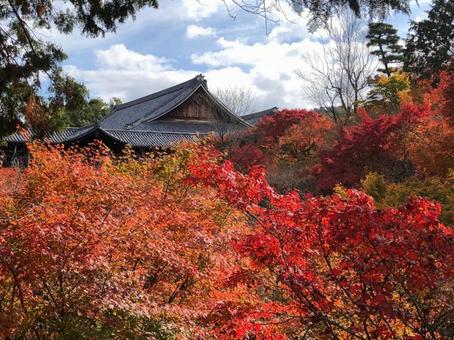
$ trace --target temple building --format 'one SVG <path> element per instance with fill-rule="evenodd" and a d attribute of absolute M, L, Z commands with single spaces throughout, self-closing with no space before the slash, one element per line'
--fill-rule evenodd
<path fill-rule="evenodd" d="M 221 136 L 253 126 L 257 117 L 252 116 L 250 122 L 238 116 L 217 99 L 208 89 L 206 80 L 201 74 L 194 78 L 180 84 L 129 102 L 116 106 L 110 114 L 96 124 L 84 127 L 74 128 L 68 128 L 60 132 L 52 133 L 47 139 L 52 143 L 67 146 L 75 145 L 84 146 L 95 140 L 100 140 L 113 151 L 118 153 L 128 144 L 137 152 L 168 149 L 174 144 L 184 140 L 191 140 L 213 133 Z M 6 137 L 7 147 L 7 157 L 10 163 L 17 162 L 17 158 L 26 156 L 26 142 L 32 138 L 31 133 L 20 132 Z"/>
<path fill-rule="evenodd" d="M 265 116 L 269 116 L 275 114 L 278 110 L 278 106 L 277 108 L 276 106 L 269 109 L 253 113 L 241 116 L 241 118 L 247 122 L 252 125 L 256 125 L 256 124 L 259 120 Z"/>

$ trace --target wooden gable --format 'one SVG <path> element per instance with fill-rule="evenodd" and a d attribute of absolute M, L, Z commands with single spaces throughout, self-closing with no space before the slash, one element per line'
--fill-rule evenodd
<path fill-rule="evenodd" d="M 212 121 L 220 122 L 219 121 L 231 122 L 232 119 L 208 96 L 204 89 L 199 88 L 190 98 L 158 120 L 172 120 L 176 119 L 181 120 L 189 120 Z"/>

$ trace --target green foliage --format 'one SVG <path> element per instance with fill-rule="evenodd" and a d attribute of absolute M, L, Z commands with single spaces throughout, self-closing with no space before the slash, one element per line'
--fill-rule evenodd
<path fill-rule="evenodd" d="M 454 210 L 454 172 L 451 171 L 451 174 L 446 178 L 431 177 L 422 179 L 416 177 L 412 177 L 401 183 L 391 183 L 386 181 L 384 176 L 377 173 L 371 172 L 361 181 L 362 189 L 367 193 L 373 197 L 376 203 L 379 208 L 392 207 L 399 207 L 413 196 L 422 196 L 440 202 L 442 205 L 441 219 L 444 223 L 451 224 Z"/>
<path fill-rule="evenodd" d="M 50 327 L 46 330 L 48 334 L 53 334 L 62 332 L 61 339 L 69 340 L 90 339 L 108 340 L 121 339 L 139 339 L 138 334 L 145 334 L 150 338 L 157 340 L 167 340 L 176 339 L 173 333 L 164 320 L 155 320 L 117 309 L 103 312 L 100 319 L 104 318 L 110 320 L 111 325 L 106 322 L 100 322 L 100 320 L 93 320 L 76 315 L 69 315 L 59 318 L 55 318 L 54 322 L 48 320 Z"/>
<path fill-rule="evenodd" d="M 399 43 L 399 36 L 397 35 L 397 31 L 392 25 L 381 22 L 376 23 L 370 23 L 368 33 L 366 37 L 369 41 L 367 46 L 375 48 L 370 53 L 378 57 L 384 68 L 377 70 L 380 72 L 385 73 L 389 78 L 394 68 L 390 65 L 402 62 L 402 47 Z"/>
<path fill-rule="evenodd" d="M 407 39 L 405 54 L 405 69 L 415 74 L 427 77 L 431 77 L 438 72 L 448 66 L 452 59 L 454 54 L 454 2 L 451 0 L 434 0 L 427 19 L 418 22 L 414 21 L 412 22 L 409 35 Z"/>
<path fill-rule="evenodd" d="M 71 126 L 75 127 L 84 126 L 96 123 L 100 121 L 104 117 L 113 109 L 115 105 L 121 104 L 121 100 L 117 98 L 114 98 L 108 103 L 99 98 L 95 98 L 85 102 L 81 107 L 72 110 L 68 110 L 66 115 L 67 119 L 67 126 Z"/>
<path fill-rule="evenodd" d="M 377 76 L 374 80 L 373 87 L 369 93 L 366 105 L 369 110 L 381 113 L 385 112 L 389 114 L 394 114 L 399 110 L 402 100 L 409 100 L 410 82 L 410 78 L 408 74 L 404 72 L 398 71 L 390 74 L 390 76 L 385 75 Z"/>
<path fill-rule="evenodd" d="M 349 190 L 340 184 L 336 184 L 333 189 L 333 193 L 334 193 L 338 195 L 343 198 L 346 198 L 347 196 L 347 190 Z"/>
<path fill-rule="evenodd" d="M 107 32 L 114 32 L 118 24 L 123 22 L 129 17 L 134 16 L 137 11 L 147 6 L 157 7 L 157 0 L 95 1 L 84 1 L 72 0 L 65 2 L 65 6 L 55 6 L 55 2 L 50 0 L 9 0 L 0 2 L 0 137 L 12 132 L 18 124 L 31 126 L 24 114 L 30 98 L 35 97 L 45 114 L 54 117 L 47 119 L 40 119 L 40 122 L 47 121 L 55 121 L 66 110 L 75 112 L 85 108 L 87 97 L 87 89 L 82 85 L 78 84 L 72 79 L 63 74 L 60 64 L 67 57 L 60 47 L 50 42 L 43 41 L 35 34 L 34 29 L 46 30 L 55 29 L 66 34 L 71 33 L 75 27 L 80 28 L 81 32 L 91 37 L 102 36 Z M 50 124 L 46 129 L 53 129 L 60 124 Z M 83 123 L 87 120 L 82 118 Z M 46 89 L 47 84 L 51 85 Z"/>
<path fill-rule="evenodd" d="M 377 203 L 381 202 L 386 194 L 386 184 L 385 176 L 375 172 L 371 172 L 364 178 L 366 179 L 361 180 L 362 188 L 365 192 L 372 196 Z"/>

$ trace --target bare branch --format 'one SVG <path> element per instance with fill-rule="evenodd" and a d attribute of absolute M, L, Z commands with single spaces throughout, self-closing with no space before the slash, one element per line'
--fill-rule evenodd
<path fill-rule="evenodd" d="M 233 112 L 238 115 L 243 115 L 249 113 L 252 107 L 255 100 L 255 97 L 250 88 L 242 87 L 227 87 L 223 89 L 218 89 L 215 93 L 216 97 L 223 103 Z"/>
<path fill-rule="evenodd" d="M 367 46 L 363 22 L 349 11 L 345 10 L 339 15 L 329 20 L 324 28 L 328 35 L 328 40 L 324 43 L 321 53 L 308 53 L 302 58 L 310 71 L 297 70 L 297 75 L 306 82 L 303 88 L 304 94 L 316 105 L 330 114 L 337 124 L 346 124 L 357 111 L 360 104 L 365 98 L 369 85 L 368 80 L 376 70 L 376 65 Z"/>

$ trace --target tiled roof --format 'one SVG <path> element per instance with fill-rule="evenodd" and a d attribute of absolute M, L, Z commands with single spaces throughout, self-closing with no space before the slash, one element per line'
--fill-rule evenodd
<path fill-rule="evenodd" d="M 171 147 L 179 142 L 187 140 L 189 141 L 193 141 L 200 137 L 206 136 L 206 134 L 188 133 L 178 133 L 150 131 L 145 131 L 115 130 L 103 130 L 103 132 L 115 140 L 125 144 L 128 144 L 134 147 L 141 147 L 146 148 L 151 146 L 158 147 Z"/>
<path fill-rule="evenodd" d="M 102 138 L 102 134 L 106 135 L 114 140 L 123 144 L 128 144 L 134 147 L 169 147 L 181 141 L 192 140 L 208 135 L 208 132 L 199 133 L 185 132 L 177 132 L 133 130 L 110 130 L 90 127 L 84 128 L 69 128 L 63 131 L 52 133 L 48 140 L 54 144 L 59 144 L 70 143 L 85 135 L 98 132 L 98 138 Z M 31 133 L 28 131 L 23 131 L 11 135 L 5 138 L 5 141 L 9 143 L 26 143 L 31 141 Z"/>
<path fill-rule="evenodd" d="M 207 133 L 215 131 L 218 126 L 214 122 L 197 120 L 191 120 L 174 119 L 170 120 L 158 120 L 150 122 L 145 122 L 138 125 L 133 129 L 128 131 L 137 131 L 135 130 L 144 131 L 169 132 L 188 133 Z M 225 129 L 234 130 L 239 124 L 227 123 L 222 123 Z"/>
<path fill-rule="evenodd" d="M 242 119 L 253 125 L 255 125 L 259 119 L 263 117 L 263 116 L 270 115 L 274 114 L 278 109 L 278 107 L 272 107 L 272 108 L 257 112 L 246 115 L 241 116 Z"/>
<path fill-rule="evenodd" d="M 205 79 L 201 74 L 188 81 L 141 98 L 116 106 L 112 112 L 97 124 L 81 128 L 69 128 L 61 132 L 52 133 L 48 138 L 52 143 L 59 144 L 75 142 L 80 138 L 93 134 L 96 139 L 104 136 L 120 143 L 129 144 L 134 147 L 167 147 L 179 141 L 186 140 L 193 140 L 199 136 L 203 136 L 213 132 L 221 131 L 220 124 L 224 133 L 251 126 L 248 122 L 237 116 L 208 91 Z M 226 120 L 221 122 L 215 122 L 196 120 L 170 119 L 158 119 L 176 108 L 187 100 L 200 88 L 208 97 L 226 116 Z M 8 136 L 5 140 L 10 143 L 24 143 L 30 141 L 31 132 L 22 132 Z"/>
<path fill-rule="evenodd" d="M 57 144 L 61 143 L 70 142 L 90 133 L 96 130 L 96 127 L 93 125 L 85 127 L 71 127 L 59 132 L 54 132 L 46 137 L 52 143 Z M 9 143 L 22 143 L 29 142 L 31 139 L 32 133 L 29 131 L 20 131 L 8 136 L 4 140 Z"/>
<path fill-rule="evenodd" d="M 104 129 L 126 129 L 146 119 L 151 119 L 158 116 L 162 113 L 172 109 L 189 97 L 196 89 L 200 85 L 196 78 L 193 79 L 178 85 L 139 99 L 116 106 L 113 112 L 100 122 L 100 126 Z"/>
<path fill-rule="evenodd" d="M 220 102 L 208 91 L 205 79 L 202 75 L 199 75 L 185 82 L 169 88 L 141 98 L 116 106 L 113 112 L 101 121 L 99 125 L 103 129 L 127 129 L 136 130 L 138 126 L 144 123 L 153 121 L 161 117 L 172 110 L 176 108 L 184 102 L 201 87 L 211 98 L 215 104 L 222 108 L 225 113 L 229 115 L 232 120 L 247 127 L 248 123 L 243 120 L 232 112 Z"/>

